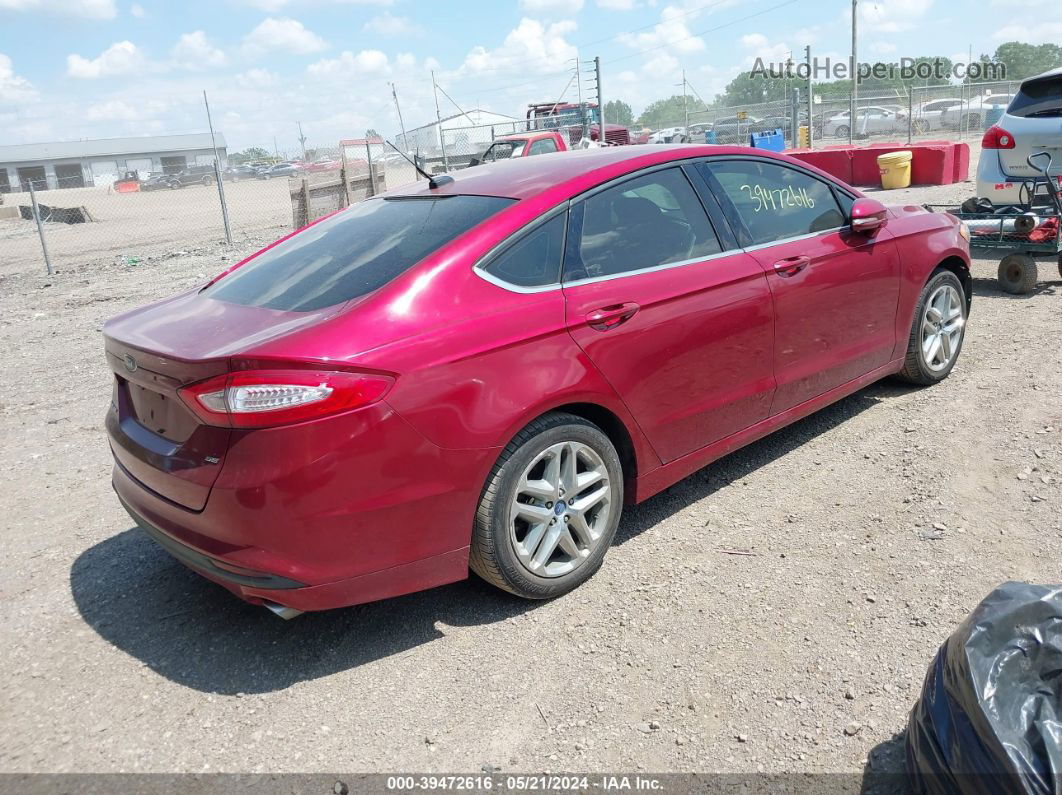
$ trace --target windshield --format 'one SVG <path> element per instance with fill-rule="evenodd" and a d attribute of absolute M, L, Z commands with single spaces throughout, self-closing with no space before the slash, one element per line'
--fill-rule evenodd
<path fill-rule="evenodd" d="M 1062 75 L 1030 81 L 1023 84 L 1006 111 L 1009 115 L 1021 117 L 1056 116 L 1062 116 Z"/>
<path fill-rule="evenodd" d="M 483 162 L 499 160 L 522 156 L 524 150 L 526 146 L 526 141 L 500 141 L 495 143 L 485 151 L 483 158 Z"/>
<path fill-rule="evenodd" d="M 405 197 L 366 200 L 309 227 L 269 249 L 205 289 L 203 294 L 218 300 L 285 311 L 311 311 L 344 302 L 376 290 L 437 249 L 515 201 L 506 197 L 453 196 Z"/>

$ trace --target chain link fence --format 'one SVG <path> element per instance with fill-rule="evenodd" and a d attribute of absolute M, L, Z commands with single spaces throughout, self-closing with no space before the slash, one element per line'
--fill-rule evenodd
<path fill-rule="evenodd" d="M 523 155 L 524 142 L 506 142 L 504 137 L 539 130 L 558 131 L 568 148 L 600 144 L 600 124 L 595 110 L 572 105 L 553 115 L 462 126 L 459 119 L 424 126 L 395 136 L 392 146 L 381 138 L 355 139 L 304 148 L 299 153 L 276 152 L 252 162 L 238 162 L 232 157 L 161 158 L 161 162 L 114 159 L 77 168 L 71 165 L 7 167 L 0 179 L 0 250 L 7 266 L 27 270 L 44 265 L 44 247 L 57 270 L 67 262 L 112 257 L 134 263 L 143 256 L 182 252 L 198 246 L 225 241 L 266 244 L 296 228 L 365 197 L 422 179 L 406 157 L 430 174 L 461 170 L 482 161 Z M 860 92 L 853 123 L 848 95 L 826 95 L 809 104 L 804 93 L 767 103 L 691 108 L 680 117 L 650 127 L 605 125 L 608 144 L 685 142 L 748 145 L 752 135 L 781 129 L 785 148 L 805 145 L 809 133 L 812 147 L 894 141 L 903 143 L 937 139 L 968 141 L 975 149 L 985 129 L 997 120 L 1020 84 L 1003 82 L 898 89 L 891 92 Z M 532 154 L 553 150 L 551 142 L 530 145 Z M 38 213 L 34 214 L 30 186 L 36 195 Z"/>

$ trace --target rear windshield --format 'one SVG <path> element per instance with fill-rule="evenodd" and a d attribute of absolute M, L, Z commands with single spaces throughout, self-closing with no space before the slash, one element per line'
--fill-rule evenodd
<path fill-rule="evenodd" d="M 1030 81 L 1023 84 L 1013 100 L 1007 111 L 1009 115 L 1021 117 L 1051 117 L 1062 116 L 1062 75 L 1053 77 Z"/>
<path fill-rule="evenodd" d="M 266 251 L 204 290 L 204 294 L 221 301 L 287 311 L 310 311 L 344 302 L 376 290 L 440 247 L 515 201 L 507 198 L 475 196 L 442 196 L 434 197 L 407 197 L 367 200 L 310 227 Z"/>

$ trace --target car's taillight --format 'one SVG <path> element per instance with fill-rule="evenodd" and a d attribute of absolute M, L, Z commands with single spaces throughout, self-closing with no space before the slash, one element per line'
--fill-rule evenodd
<path fill-rule="evenodd" d="M 993 125 L 985 131 L 982 141 L 982 149 L 1015 149 L 1015 144 L 1014 139 L 1012 135 L 1001 127 Z"/>
<path fill-rule="evenodd" d="M 368 405 L 381 399 L 393 383 L 393 378 L 384 375 L 312 370 L 253 370 L 232 372 L 180 388 L 179 395 L 187 406 L 209 425 L 238 428 L 263 428 L 309 420 Z"/>

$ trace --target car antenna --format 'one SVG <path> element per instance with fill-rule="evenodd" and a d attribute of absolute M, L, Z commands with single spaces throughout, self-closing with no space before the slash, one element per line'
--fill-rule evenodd
<path fill-rule="evenodd" d="M 384 140 L 385 142 L 411 164 L 420 175 L 426 178 L 430 189 L 436 189 L 443 185 L 451 183 L 454 181 L 453 177 L 447 174 L 435 175 L 430 175 L 417 164 L 414 160 L 409 158 L 406 154 L 397 148 L 392 142 Z"/>

